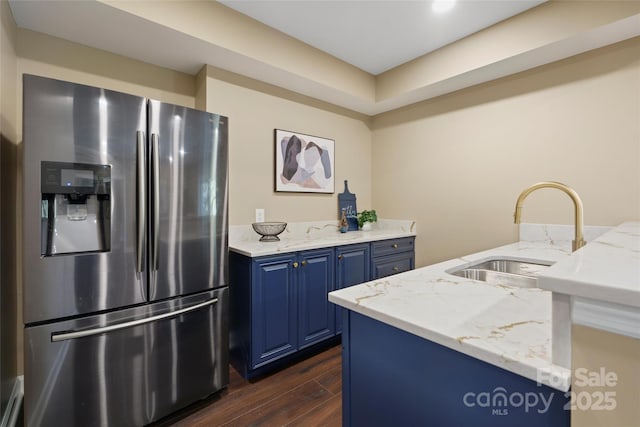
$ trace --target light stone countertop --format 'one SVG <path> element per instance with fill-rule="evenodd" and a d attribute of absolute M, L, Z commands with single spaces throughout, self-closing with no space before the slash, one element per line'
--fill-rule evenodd
<path fill-rule="evenodd" d="M 574 297 L 588 298 L 592 300 L 610 302 L 640 308 L 640 222 L 626 222 L 602 235 L 574 253 L 571 257 L 558 263 L 539 275 L 539 287 L 545 289 Z"/>
<path fill-rule="evenodd" d="M 530 379 L 565 392 L 570 388 L 571 373 L 569 369 L 551 363 L 551 326 L 551 292 L 537 288 L 525 288 L 498 286 L 450 275 L 445 271 L 496 256 L 522 260 L 556 262 L 566 259 L 571 255 L 570 241 L 523 241 L 508 245 L 332 292 L 329 295 L 329 300 L 341 306 Z"/>
<path fill-rule="evenodd" d="M 279 235 L 280 242 L 259 242 L 260 236 L 252 229 L 251 225 L 241 226 L 231 226 L 229 230 L 229 250 L 251 257 L 255 257 L 288 253 L 299 251 L 390 239 L 416 236 L 416 225 L 414 221 L 408 220 L 391 220 L 379 219 L 372 231 L 352 231 L 345 233 L 339 233 L 336 221 L 325 221 L 289 223 L 285 231 Z"/>

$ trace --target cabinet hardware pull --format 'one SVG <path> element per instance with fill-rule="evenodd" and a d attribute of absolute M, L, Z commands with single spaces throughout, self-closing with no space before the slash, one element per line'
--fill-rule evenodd
<path fill-rule="evenodd" d="M 338 260 L 342 260 L 343 259 L 343 255 L 338 255 L 337 259 L 338 257 Z"/>
<path fill-rule="evenodd" d="M 400 269 L 397 267 L 393 267 L 394 272 L 395 271 L 398 271 Z"/>
<path fill-rule="evenodd" d="M 307 261 L 305 260 L 304 259 L 301 263 L 302 266 L 306 266 L 307 265 Z"/>
<path fill-rule="evenodd" d="M 397 244 L 393 244 L 392 246 L 394 249 L 399 247 L 398 246 Z"/>
<path fill-rule="evenodd" d="M 294 268 L 298 268 L 298 262 L 293 262 L 293 266 Z"/>

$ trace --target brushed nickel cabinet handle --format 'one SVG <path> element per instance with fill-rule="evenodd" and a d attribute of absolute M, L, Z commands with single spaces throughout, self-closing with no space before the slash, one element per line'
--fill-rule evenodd
<path fill-rule="evenodd" d="M 393 267 L 394 272 L 395 271 L 399 271 L 399 268 L 397 267 Z"/>
<path fill-rule="evenodd" d="M 343 259 L 343 255 L 338 255 L 337 259 L 338 257 L 338 260 L 342 260 Z"/>
<path fill-rule="evenodd" d="M 392 246 L 394 249 L 398 248 L 398 245 L 397 244 L 393 244 Z"/>

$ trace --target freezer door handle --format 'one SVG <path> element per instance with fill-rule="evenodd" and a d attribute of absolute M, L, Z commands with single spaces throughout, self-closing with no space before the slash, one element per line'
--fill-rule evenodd
<path fill-rule="evenodd" d="M 118 330 L 142 325 L 188 313 L 214 304 L 218 302 L 218 298 L 213 298 L 213 299 L 188 307 L 155 316 L 117 324 L 97 328 L 74 331 L 57 332 L 51 333 L 51 342 L 57 342 L 74 339 L 101 334 Z"/>
<path fill-rule="evenodd" d="M 146 222 L 146 167 L 145 144 L 145 137 L 144 132 L 138 130 L 137 135 L 137 233 L 136 256 L 136 272 L 143 272 L 144 257 L 143 259 Z"/>
<path fill-rule="evenodd" d="M 151 270 L 158 270 L 159 232 L 159 209 L 160 211 L 159 198 L 159 151 L 158 135 L 154 133 L 152 136 L 152 165 L 153 169 L 152 174 L 153 184 L 153 199 L 152 203 L 153 215 L 152 262 Z"/>

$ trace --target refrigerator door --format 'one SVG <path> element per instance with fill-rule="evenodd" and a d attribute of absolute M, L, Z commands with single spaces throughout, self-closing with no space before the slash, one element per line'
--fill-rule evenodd
<path fill-rule="evenodd" d="M 23 80 L 24 196 L 24 245 L 24 320 L 26 324 L 63 317 L 79 315 L 146 302 L 147 285 L 144 268 L 145 247 L 144 198 L 146 107 L 146 99 L 112 91 L 29 75 L 25 75 Z M 99 214 L 110 226 L 99 230 L 104 244 L 96 246 L 95 251 L 79 252 L 85 246 L 82 239 L 96 233 L 89 223 L 96 219 L 91 209 L 65 201 L 79 194 L 55 194 L 63 204 L 53 199 L 45 200 L 45 192 L 63 192 L 66 185 L 81 185 L 101 170 L 105 172 L 101 186 L 110 187 L 109 195 L 101 195 L 101 205 L 109 208 L 98 209 Z M 58 214 L 64 217 L 55 233 L 75 229 L 74 239 L 83 244 L 63 245 L 63 239 L 58 240 L 64 251 L 43 253 L 43 241 L 56 235 L 44 225 L 55 211 L 53 203 L 64 208 Z M 48 173 L 48 164 L 57 167 L 52 180 Z"/>
<path fill-rule="evenodd" d="M 193 293 L 226 285 L 228 281 L 227 256 L 227 118 L 191 109 L 153 101 L 149 102 L 150 174 L 150 244 L 149 248 L 150 270 L 149 299 L 156 300 Z"/>
<path fill-rule="evenodd" d="M 25 345 L 28 349 L 25 361 L 25 426 L 140 426 L 150 423 L 211 394 L 228 384 L 228 343 L 227 304 L 228 287 L 169 301 L 61 322 L 25 328 Z"/>

